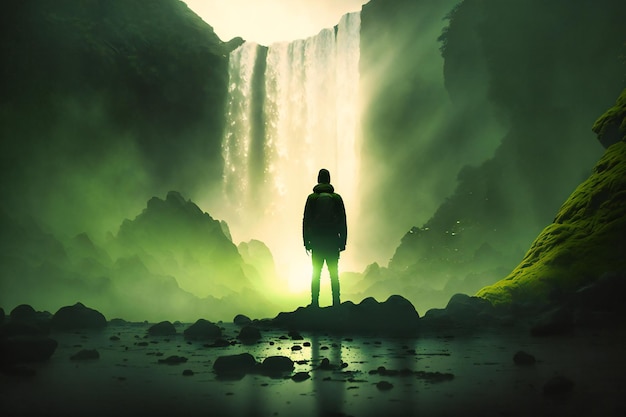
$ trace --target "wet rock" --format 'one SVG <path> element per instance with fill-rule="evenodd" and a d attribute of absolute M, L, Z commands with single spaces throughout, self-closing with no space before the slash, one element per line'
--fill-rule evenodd
<path fill-rule="evenodd" d="M 526 352 L 522 351 L 517 351 L 519 352 L 516 352 L 513 358 L 514 362 L 516 365 L 527 366 L 534 365 L 536 361 L 535 357 L 532 355 Z"/>
<path fill-rule="evenodd" d="M 261 339 L 261 334 L 259 330 L 255 327 L 251 326 L 246 326 L 241 329 L 239 335 L 236 337 L 244 343 L 253 343 Z"/>
<path fill-rule="evenodd" d="M 288 335 L 291 339 L 292 340 L 303 340 L 303 336 L 298 332 L 293 330 L 291 331 L 289 331 Z"/>
<path fill-rule="evenodd" d="M 555 376 L 544 384 L 543 389 L 543 394 L 550 397 L 562 397 L 568 395 L 573 389 L 575 384 L 572 380 L 566 377 L 562 376 Z"/>
<path fill-rule="evenodd" d="M 184 376 L 193 376 L 194 374 L 194 372 L 193 371 L 189 369 L 185 369 L 182 374 Z"/>
<path fill-rule="evenodd" d="M 393 384 L 392 384 L 387 381 L 381 381 L 376 384 L 376 386 L 377 388 L 382 391 L 390 390 L 393 388 Z"/>
<path fill-rule="evenodd" d="M 87 349 L 83 349 L 70 357 L 70 360 L 90 360 L 99 359 L 100 357 L 99 353 L 97 350 L 93 349 L 91 350 Z"/>
<path fill-rule="evenodd" d="M 204 340 L 217 338 L 221 337 L 222 332 L 220 328 L 215 324 L 208 321 L 204 319 L 199 319 L 192 325 L 184 331 L 184 335 L 185 339 L 192 340 Z"/>
<path fill-rule="evenodd" d="M 240 376 L 254 371 L 257 365 L 256 361 L 252 355 L 248 353 L 241 353 L 243 354 L 221 356 L 216 359 L 213 365 L 214 372 L 220 376 Z"/>
<path fill-rule="evenodd" d="M 422 325 L 426 327 L 431 326 L 438 328 L 444 326 L 479 327 L 493 323 L 497 321 L 493 307 L 491 303 L 485 299 L 460 293 L 452 296 L 445 309 L 432 309 L 427 312 L 421 321 Z"/>
<path fill-rule="evenodd" d="M 321 308 L 301 307 L 292 312 L 284 312 L 268 322 L 269 325 L 285 328 L 319 331 L 332 331 L 370 333 L 374 332 L 383 334 L 402 335 L 414 335 L 418 325 L 419 315 L 412 304 L 404 298 L 398 295 L 393 295 L 384 302 L 380 303 L 371 297 L 364 299 L 358 306 L 349 300 L 336 307 L 325 307 Z"/>
<path fill-rule="evenodd" d="M 163 321 L 158 323 L 151 326 L 148 330 L 148 334 L 152 336 L 169 336 L 177 334 L 175 326 L 171 322 L 167 321 Z"/>
<path fill-rule="evenodd" d="M 37 362 L 44 361 L 50 358 L 55 351 L 58 345 L 57 341 L 48 337 L 28 335 L 19 335 L 0 339 L 0 363 L 9 364 L 13 364 L 21 362 Z"/>
<path fill-rule="evenodd" d="M 331 364 L 329 359 L 327 358 L 323 358 L 318 368 L 318 369 L 325 370 L 332 370 L 337 368 Z"/>
<path fill-rule="evenodd" d="M 264 359 L 261 366 L 261 373 L 268 375 L 279 375 L 283 373 L 292 372 L 294 368 L 294 362 L 290 358 L 283 356 L 271 356 Z"/>
<path fill-rule="evenodd" d="M 235 325 L 244 326 L 251 324 L 252 322 L 250 318 L 242 314 L 239 314 L 235 316 L 233 321 Z"/>
<path fill-rule="evenodd" d="M 104 316 L 96 310 L 87 307 L 80 303 L 76 303 L 75 305 L 62 307 L 54 315 L 51 320 L 51 325 L 53 329 L 65 331 L 69 330 L 84 329 L 101 329 L 107 326 L 107 322 Z"/>
<path fill-rule="evenodd" d="M 310 374 L 307 372 L 301 371 L 303 372 L 298 372 L 291 377 L 291 379 L 295 382 L 301 382 L 306 380 L 310 378 Z"/>
<path fill-rule="evenodd" d="M 185 357 L 174 355 L 168 357 L 167 358 L 158 360 L 158 363 L 161 364 L 176 365 L 178 364 L 187 362 L 188 359 Z"/>
<path fill-rule="evenodd" d="M 121 339 L 117 336 L 114 335 L 110 337 L 109 340 L 112 341 L 118 341 Z"/>
<path fill-rule="evenodd" d="M 294 351 L 298 351 L 302 350 L 302 346 L 296 345 L 295 345 L 291 347 L 291 350 Z"/>

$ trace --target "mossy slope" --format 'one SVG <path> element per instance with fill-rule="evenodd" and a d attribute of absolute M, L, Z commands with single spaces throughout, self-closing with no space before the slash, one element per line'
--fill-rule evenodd
<path fill-rule="evenodd" d="M 626 269 L 626 131 L 619 129 L 619 141 L 610 146 L 594 168 L 591 176 L 576 189 L 562 206 L 552 224 L 546 227 L 534 242 L 522 261 L 510 275 L 494 284 L 481 289 L 477 294 L 498 306 L 505 306 L 512 303 L 530 305 L 546 305 L 562 294 L 571 293 L 608 273 L 623 273 Z M 602 116 L 596 124 L 621 126 L 625 115 L 623 111 L 615 111 L 626 98 L 626 89 L 618 100 L 618 104 Z"/>

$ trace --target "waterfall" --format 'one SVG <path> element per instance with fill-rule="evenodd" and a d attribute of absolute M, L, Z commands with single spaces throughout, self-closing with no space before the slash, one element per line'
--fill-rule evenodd
<path fill-rule="evenodd" d="M 289 43 L 277 43 L 266 47 L 247 42 L 231 53 L 229 64 L 229 85 L 225 132 L 222 147 L 224 162 L 224 191 L 231 208 L 225 218 L 239 239 L 257 238 L 267 243 L 276 257 L 290 257 L 295 247 L 301 250 L 301 221 L 305 199 L 315 184 L 318 170 L 323 167 L 330 170 L 332 182 L 338 192 L 343 196 L 349 216 L 356 203 L 358 164 L 357 117 L 358 107 L 360 19 L 360 14 L 356 12 L 344 15 L 336 27 L 322 30 L 318 35 Z"/>

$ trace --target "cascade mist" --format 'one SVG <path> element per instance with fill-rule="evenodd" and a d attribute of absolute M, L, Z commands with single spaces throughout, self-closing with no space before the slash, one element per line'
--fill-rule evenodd
<path fill-rule="evenodd" d="M 304 202 L 314 183 L 320 167 L 330 169 L 332 182 L 346 202 L 349 220 L 356 215 L 356 197 L 359 147 L 357 125 L 359 72 L 360 12 L 345 14 L 336 27 L 323 30 L 316 36 L 287 43 L 277 43 L 266 47 L 248 41 L 231 53 L 229 64 L 229 85 L 224 136 L 222 147 L 224 162 L 224 193 L 227 203 L 215 211 L 227 220 L 236 239 L 259 238 L 270 246 L 282 271 L 304 286 L 308 286 L 308 261 L 301 247 L 301 221 Z"/>

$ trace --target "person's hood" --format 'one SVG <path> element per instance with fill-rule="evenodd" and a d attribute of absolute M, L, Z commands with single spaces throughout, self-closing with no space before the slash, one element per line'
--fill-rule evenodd
<path fill-rule="evenodd" d="M 318 183 L 313 189 L 314 194 L 315 193 L 334 193 L 334 188 L 331 184 L 327 183 Z"/>

